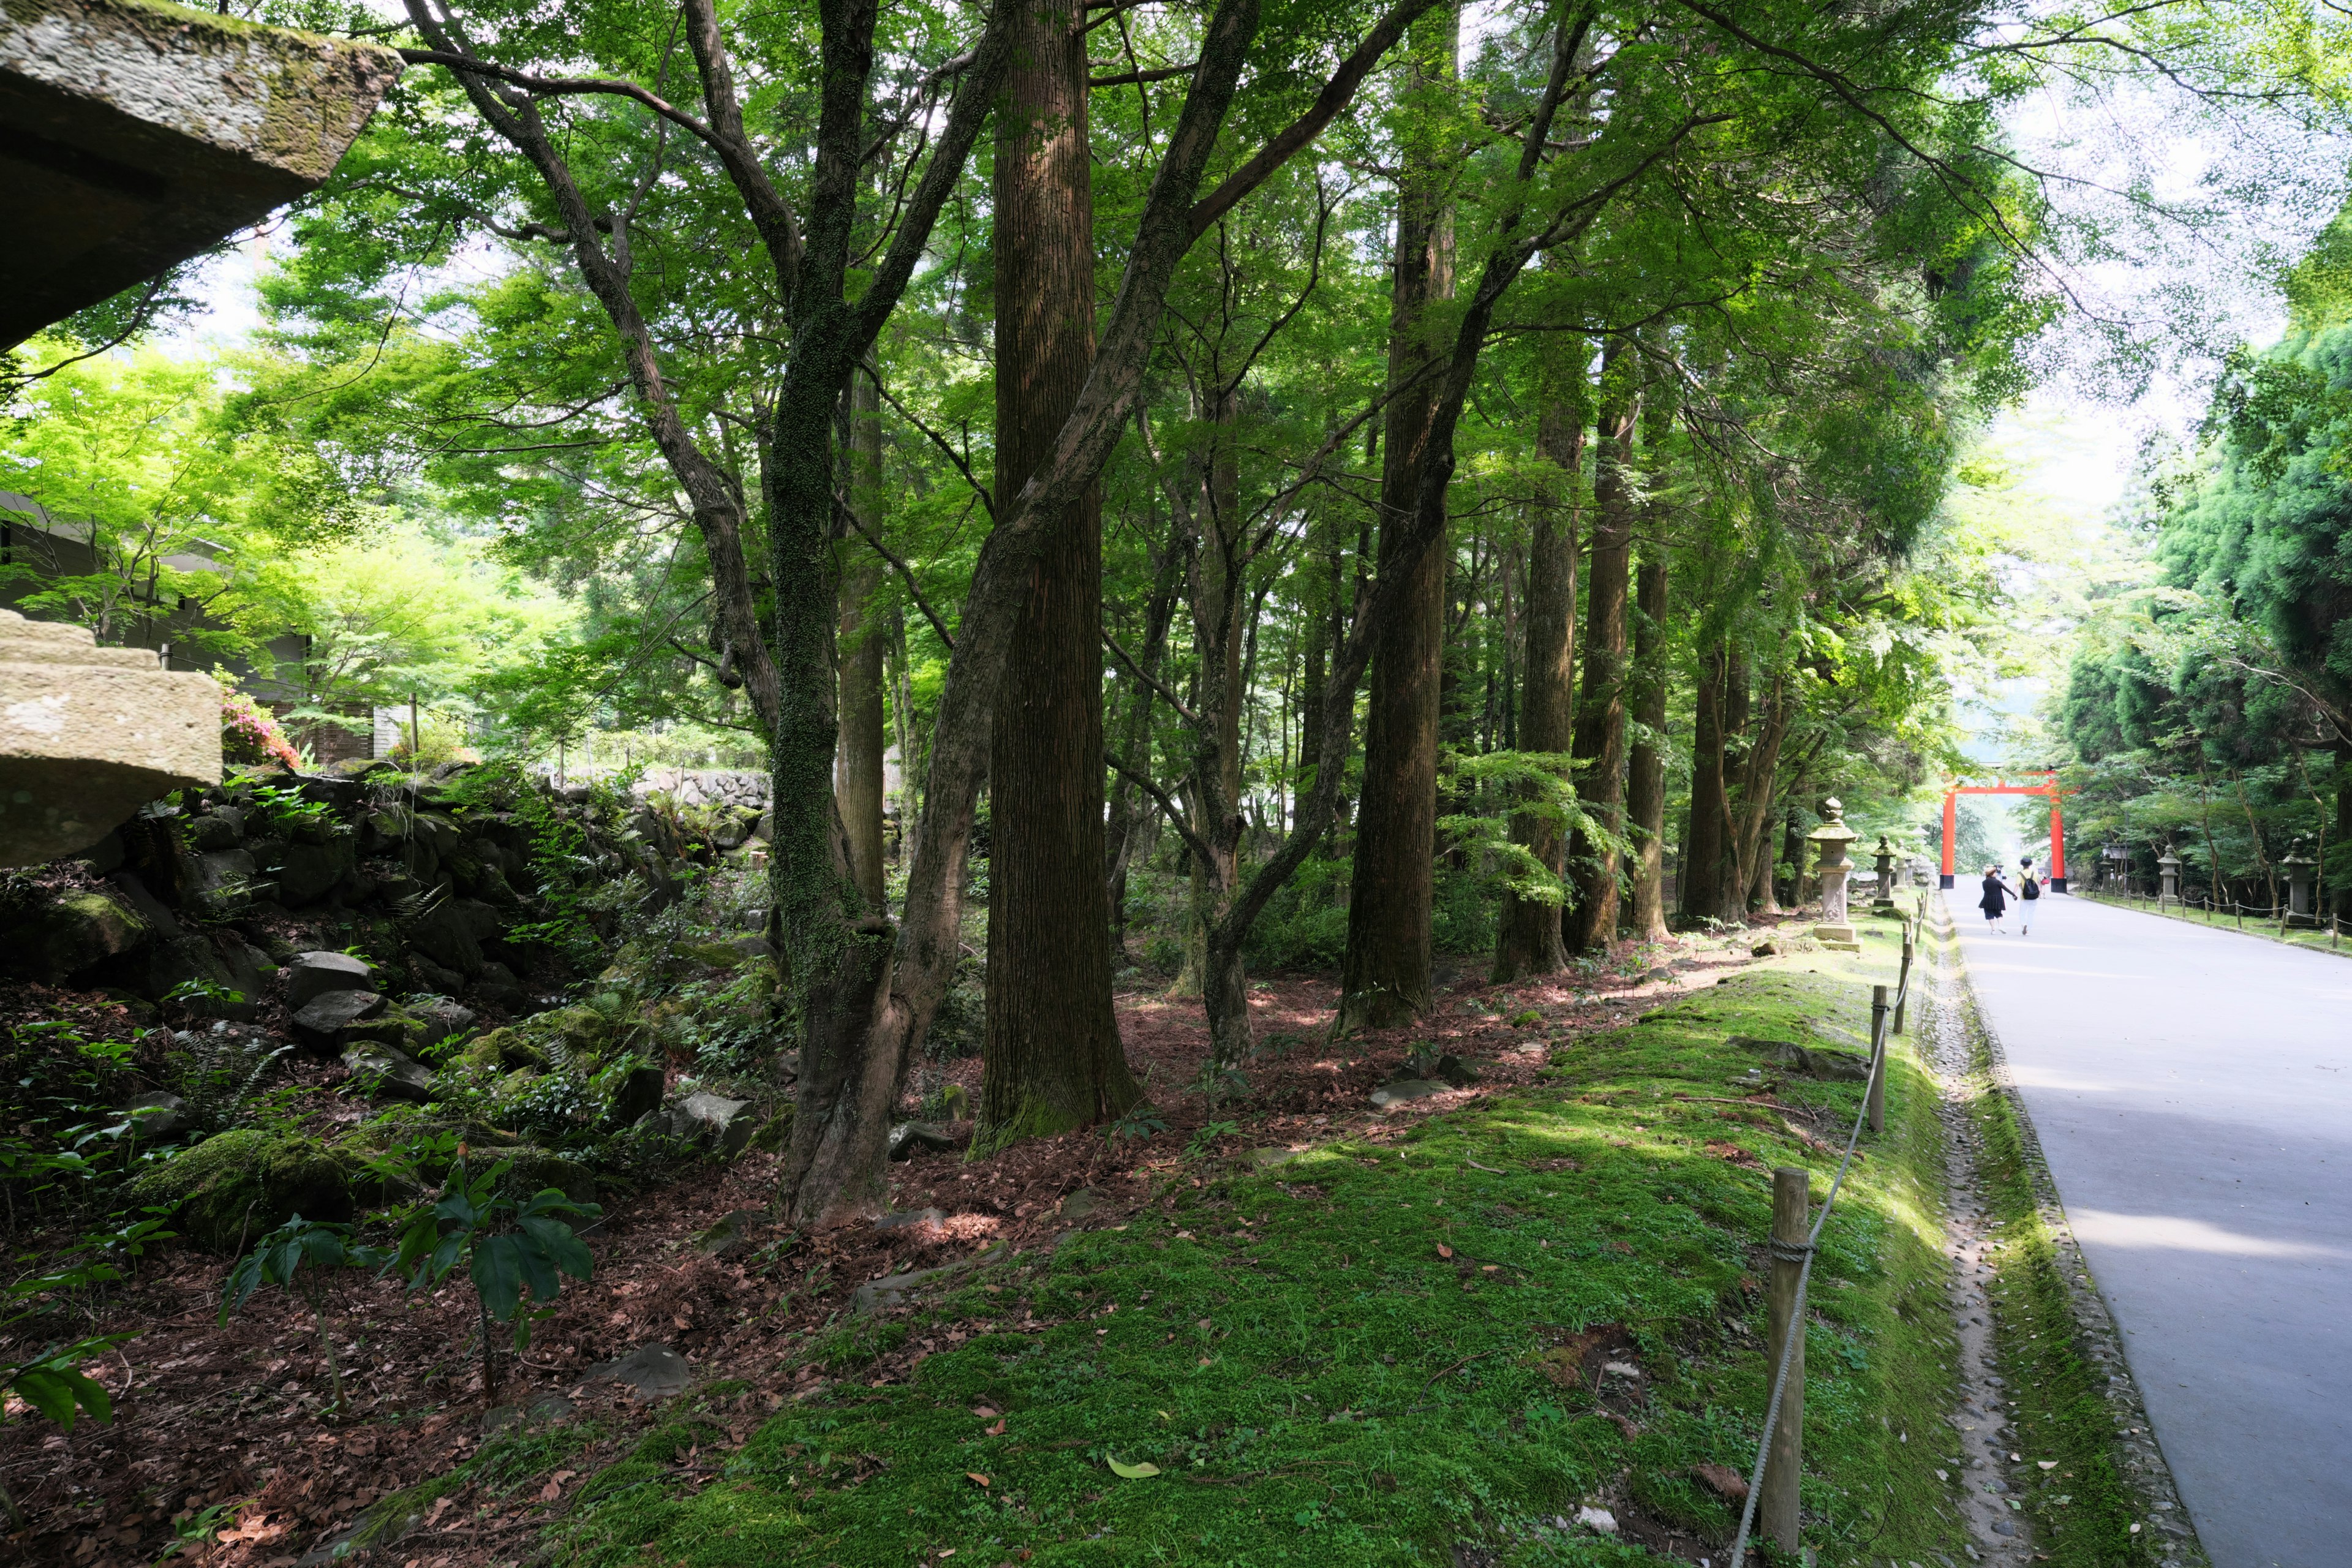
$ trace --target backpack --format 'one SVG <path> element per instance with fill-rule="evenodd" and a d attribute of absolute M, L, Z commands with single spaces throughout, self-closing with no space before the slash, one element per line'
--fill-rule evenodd
<path fill-rule="evenodd" d="M 2039 899 L 2039 884 L 2030 874 L 2021 878 L 2020 898 L 2026 900 L 2034 900 Z"/>

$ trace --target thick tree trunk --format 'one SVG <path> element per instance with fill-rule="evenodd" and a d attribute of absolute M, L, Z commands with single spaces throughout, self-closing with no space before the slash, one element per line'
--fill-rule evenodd
<path fill-rule="evenodd" d="M 1027 600 L 1014 630 L 991 731 L 992 853 L 982 1091 L 976 1149 L 1089 1124 L 1121 1112 L 1140 1096 L 1123 1055 L 1112 1005 L 1109 921 L 1105 879 L 1100 630 L 1100 494 L 1095 484 L 1049 525 L 1047 547 L 1030 568 Z M 992 194 L 996 313 L 996 496 L 1010 499 L 1045 463 L 1086 381 L 1095 353 L 1087 66 L 1083 33 L 1069 0 L 1022 0 L 1003 93 L 998 107 Z"/>
<path fill-rule="evenodd" d="M 1443 668 L 1444 597 L 1449 552 L 1442 537 L 1414 561 L 1405 600 L 1380 632 L 1371 662 L 1363 781 L 1357 815 L 1348 936 L 1335 1034 L 1388 1026 L 1425 1014 L 1432 1003 L 1432 933 L 1437 745 Z M 1452 297 L 1454 279 L 1453 229 L 1443 151 L 1424 144 L 1408 147 L 1399 184 L 1388 380 L 1397 387 L 1444 352 L 1428 307 Z M 1384 410 L 1380 563 L 1385 573 L 1414 518 L 1440 387 L 1433 375 L 1392 397 Z M 1428 98 L 1446 93 L 1454 79 L 1460 23 L 1458 5 L 1433 7 L 1412 27 L 1404 93 Z"/>
<path fill-rule="evenodd" d="M 1667 678 L 1664 655 L 1668 590 L 1666 551 L 1655 538 L 1644 545 L 1637 582 L 1633 679 L 1635 693 L 1633 718 L 1640 729 L 1630 748 L 1627 814 L 1633 848 L 1632 929 L 1635 941 L 1661 941 L 1668 934 L 1664 899 L 1664 754 L 1660 734 L 1666 719 Z"/>
<path fill-rule="evenodd" d="M 1561 348 L 1538 425 L 1538 452 L 1558 470 L 1552 495 L 1537 511 L 1529 547 L 1526 616 L 1526 651 L 1519 731 L 1524 751 L 1565 754 L 1572 745 L 1574 642 L 1579 549 L 1580 483 L 1586 416 L 1582 339 L 1570 337 Z M 1493 977 L 1496 982 L 1559 972 L 1566 963 L 1561 905 L 1521 897 L 1507 889 L 1500 902 Z M 1522 812 L 1512 818 L 1511 837 L 1557 878 L 1562 868 L 1565 836 L 1561 824 L 1547 816 Z"/>
<path fill-rule="evenodd" d="M 837 336 L 845 324 L 838 316 L 821 316 L 803 327 L 802 353 L 836 354 L 842 379 L 828 387 L 816 376 L 787 382 L 764 447 L 772 581 L 814 589 L 776 595 L 774 649 L 782 702 L 772 746 L 773 822 L 771 877 L 788 983 L 801 1006 L 803 1030 L 795 1117 L 782 1184 L 795 1223 L 836 1224 L 879 1208 L 885 1197 L 883 1148 L 897 1091 L 900 1052 L 877 1028 L 891 985 L 894 930 L 886 918 L 859 912 L 847 833 L 835 796 L 837 598 L 823 589 L 832 572 L 835 479 L 830 447 L 835 415 L 852 365 Z"/>
<path fill-rule="evenodd" d="M 1629 481 L 1635 407 L 1631 378 L 1614 365 L 1623 352 L 1613 344 L 1603 359 L 1604 394 L 1595 436 L 1594 525 L 1591 547 L 1582 679 L 1573 739 L 1573 755 L 1582 766 L 1576 782 L 1585 811 L 1597 826 L 1622 834 L 1625 799 L 1627 608 L 1634 507 Z M 1564 930 L 1568 949 L 1576 953 L 1604 952 L 1614 937 L 1620 910 L 1618 855 L 1580 832 L 1569 851 L 1576 887 Z"/>
<path fill-rule="evenodd" d="M 847 838 L 852 876 L 869 910 L 885 912 L 884 816 L 884 755 L 887 748 L 883 688 L 887 618 L 877 601 L 882 563 L 862 539 L 851 538 L 843 548 L 854 564 L 841 574 L 839 615 L 839 695 L 835 787 Z M 865 527 L 879 537 L 883 510 L 879 388 L 868 370 L 863 369 L 851 378 L 849 501 Z"/>
<path fill-rule="evenodd" d="M 1723 863 L 1728 827 L 1725 809 L 1725 761 L 1721 718 L 1727 659 L 1719 647 L 1700 654 L 1695 704 L 1691 806 L 1678 900 L 1683 917 L 1690 922 L 1720 918 L 1723 897 Z"/>

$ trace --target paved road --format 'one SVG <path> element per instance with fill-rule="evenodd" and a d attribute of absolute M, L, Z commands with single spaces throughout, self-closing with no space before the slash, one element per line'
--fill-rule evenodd
<path fill-rule="evenodd" d="M 2165 1455 L 2216 1568 L 2317 1568 L 2352 1563 L 2352 961 L 2067 898 L 2044 899 L 2032 935 L 1989 935 L 1965 886 L 1948 894 L 1979 1003 L 2002 1044 L 2093 1276 L 2114 1313 Z"/>

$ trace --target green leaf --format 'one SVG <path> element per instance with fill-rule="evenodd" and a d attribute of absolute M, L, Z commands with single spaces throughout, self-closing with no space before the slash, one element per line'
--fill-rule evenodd
<path fill-rule="evenodd" d="M 13 1391 L 41 1413 L 69 1432 L 74 1426 L 78 1405 L 102 1425 L 110 1419 L 110 1399 L 102 1386 L 69 1364 L 53 1361 L 19 1369 L 11 1381 Z"/>
<path fill-rule="evenodd" d="M 1107 1461 L 1110 1469 L 1117 1475 L 1124 1479 L 1145 1479 L 1160 1473 L 1159 1467 L 1148 1462 L 1130 1465 L 1107 1455 Z"/>
<path fill-rule="evenodd" d="M 509 1321 L 520 1306 L 521 1264 L 517 1238 L 509 1236 L 493 1238 L 475 1247 L 470 1271 L 473 1281 L 491 1318 L 501 1322 Z"/>

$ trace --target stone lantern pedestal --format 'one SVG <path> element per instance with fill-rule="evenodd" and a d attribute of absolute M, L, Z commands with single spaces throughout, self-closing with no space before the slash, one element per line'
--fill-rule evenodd
<path fill-rule="evenodd" d="M 221 775 L 219 687 L 208 675 L 162 670 L 153 651 L 97 646 L 90 632 L 69 625 L 33 621 L 0 609 L 0 866 L 37 864 L 92 846 L 144 804 L 179 788 L 217 783 Z"/>
<path fill-rule="evenodd" d="M 2307 854 L 2305 839 L 2298 837 L 2294 840 L 2289 855 L 2280 863 L 2289 878 L 2289 904 L 2287 921 L 2290 926 L 2311 927 L 2319 924 L 2315 895 L 2315 874 L 2318 868 L 2317 862 Z"/>
<path fill-rule="evenodd" d="M 2182 862 L 2169 845 L 2158 860 L 2161 879 L 2159 897 L 2159 905 L 2179 903 L 2179 872 Z"/>
<path fill-rule="evenodd" d="M 1873 914 L 1893 916 L 1899 913 L 1895 901 L 1896 881 L 1895 864 L 1896 857 L 1885 835 L 1881 835 L 1874 855 L 1876 885 L 1873 906 Z"/>
<path fill-rule="evenodd" d="M 1822 822 L 1806 837 L 1816 855 L 1814 872 L 1822 890 L 1822 923 L 1814 928 L 1813 935 L 1827 945 L 1859 952 L 1858 936 L 1849 921 L 1848 879 L 1854 868 L 1846 854 L 1847 847 L 1858 836 L 1842 821 L 1843 803 L 1832 797 L 1822 803 Z"/>

